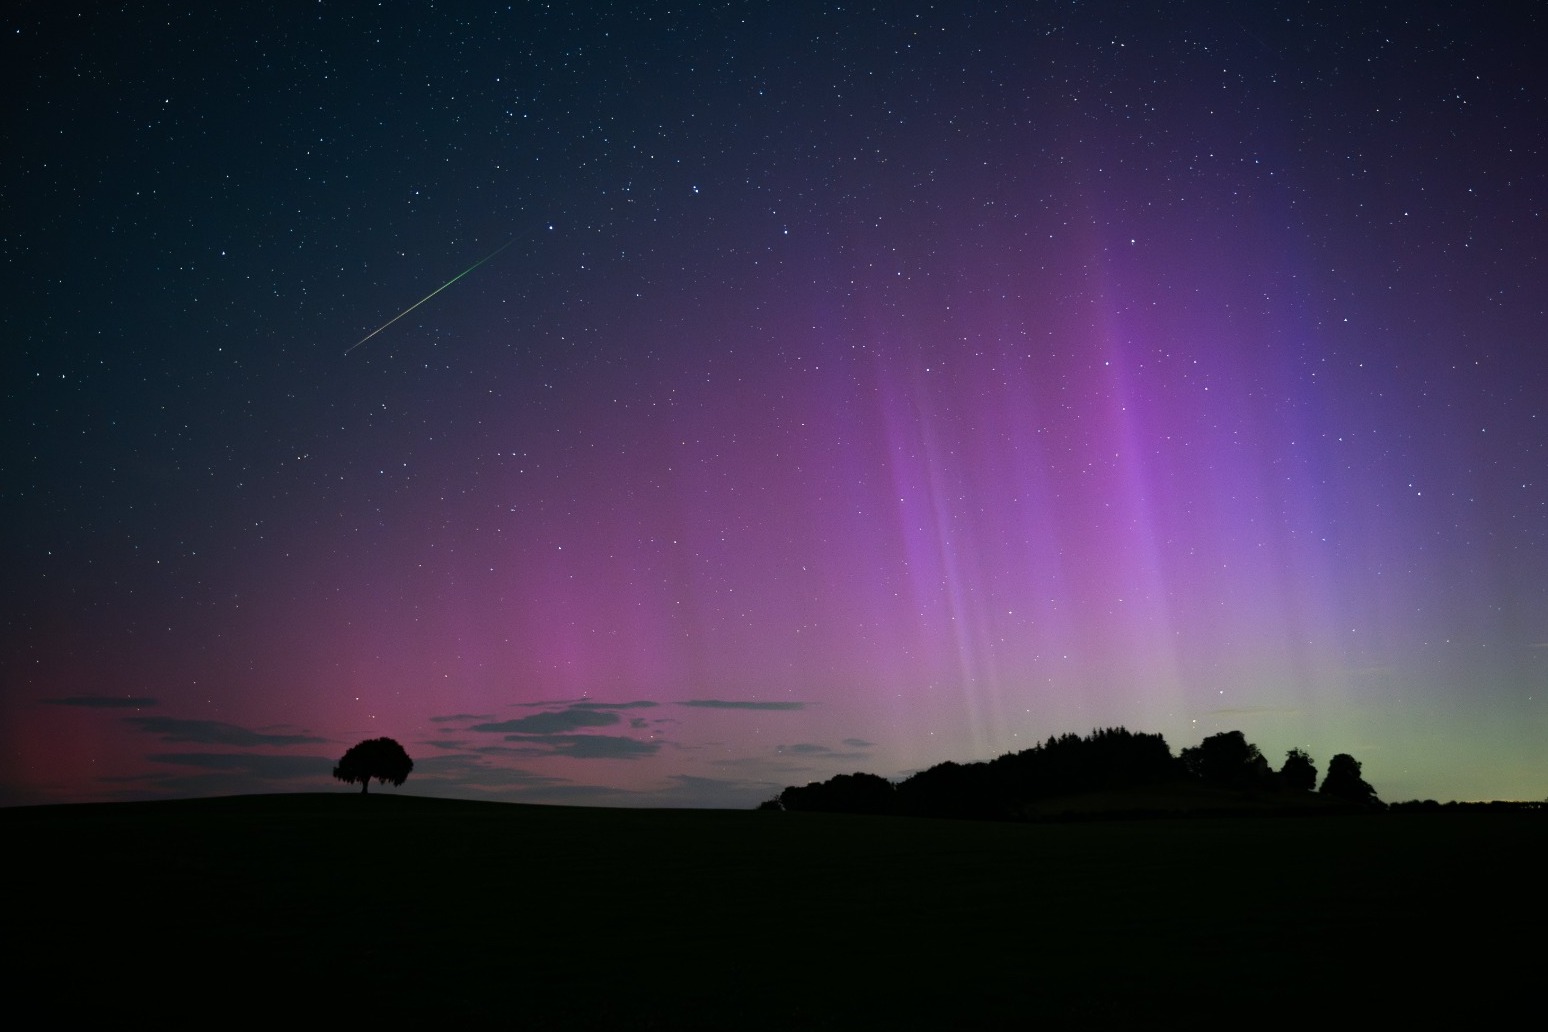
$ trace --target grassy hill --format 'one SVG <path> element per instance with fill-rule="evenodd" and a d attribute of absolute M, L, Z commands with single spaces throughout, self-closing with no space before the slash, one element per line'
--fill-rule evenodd
<path fill-rule="evenodd" d="M 1405 814 L 1013 824 L 786 813 L 542 807 L 344 793 L 0 810 L 12 891 L 13 995 L 45 1001 L 51 1014 L 235 1021 L 484 1020 L 526 1028 L 987 1028 L 1050 1021 L 1137 1019 L 1162 1023 L 1413 1016 L 1498 1013 L 1540 977 L 1541 866 L 1548 824 L 1541 814 Z"/>

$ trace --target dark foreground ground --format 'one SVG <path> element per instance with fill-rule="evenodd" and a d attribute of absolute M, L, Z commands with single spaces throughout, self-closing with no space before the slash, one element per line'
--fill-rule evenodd
<path fill-rule="evenodd" d="M 6 857 L 12 1010 L 40 1005 L 53 1024 L 75 1015 L 193 1019 L 220 1024 L 475 1020 L 522 1028 L 994 1028 L 1136 1019 L 1162 1028 L 1197 1023 L 1281 1027 L 1291 1019 L 1319 1029 L 1355 1020 L 1504 1017 L 1524 1001 L 1535 1011 L 1544 974 L 1546 821 L 1541 814 L 1398 814 L 1023 825 L 779 813 L 552 808 L 346 793 L 0 810 Z"/>

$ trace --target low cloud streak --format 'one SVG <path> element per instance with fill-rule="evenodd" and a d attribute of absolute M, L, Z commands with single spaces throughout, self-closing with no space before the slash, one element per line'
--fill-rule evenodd
<path fill-rule="evenodd" d="M 149 733 L 159 735 L 164 741 L 222 745 L 242 747 L 269 746 L 283 746 L 326 743 L 326 738 L 297 734 L 268 734 L 217 721 L 190 720 L 167 717 L 129 717 L 125 722 Z"/>
<path fill-rule="evenodd" d="M 679 701 L 677 705 L 688 707 L 742 710 L 769 711 L 795 711 L 805 709 L 806 703 L 799 702 L 770 701 L 766 702 L 705 699 Z"/>

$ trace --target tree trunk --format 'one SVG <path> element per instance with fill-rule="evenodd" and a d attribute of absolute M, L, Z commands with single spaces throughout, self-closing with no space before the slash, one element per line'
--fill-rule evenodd
<path fill-rule="evenodd" d="M 366 778 L 362 778 L 362 794 L 368 794 L 369 777 L 364 777 Z"/>

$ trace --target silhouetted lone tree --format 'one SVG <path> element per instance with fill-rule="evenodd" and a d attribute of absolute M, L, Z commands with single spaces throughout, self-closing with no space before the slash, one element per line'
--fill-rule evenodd
<path fill-rule="evenodd" d="M 367 793 L 369 782 L 373 777 L 383 784 L 390 781 L 396 786 L 401 786 L 413 768 L 413 762 L 399 743 L 389 737 L 360 741 L 348 750 L 333 771 L 334 777 L 347 783 L 361 782 L 363 794 Z"/>
<path fill-rule="evenodd" d="M 1330 761 L 1328 770 L 1320 789 L 1321 794 L 1350 802 L 1366 804 L 1378 804 L 1379 800 L 1373 787 L 1362 779 L 1362 765 L 1348 754 L 1336 754 Z"/>
<path fill-rule="evenodd" d="M 1284 787 L 1297 791 L 1312 792 L 1316 788 L 1317 778 L 1317 770 L 1309 754 L 1298 748 L 1292 748 L 1288 752 L 1279 774 Z"/>

